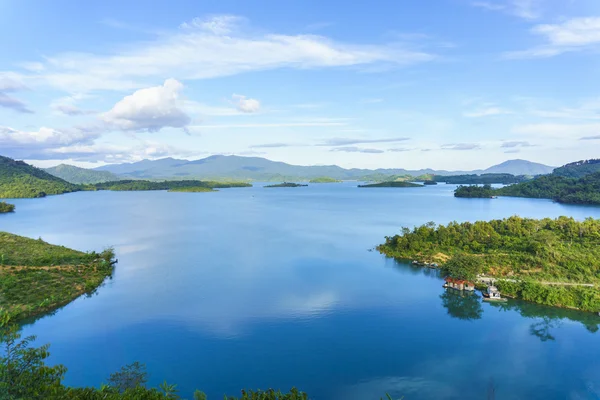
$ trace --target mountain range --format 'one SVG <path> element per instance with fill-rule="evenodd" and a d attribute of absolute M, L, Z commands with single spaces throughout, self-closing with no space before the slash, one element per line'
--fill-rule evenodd
<path fill-rule="evenodd" d="M 507 173 L 515 175 L 529 175 L 533 176 L 552 173 L 554 167 L 523 160 L 510 160 L 483 170 L 467 171 L 453 171 L 426 169 L 415 170 L 399 169 L 345 169 L 336 165 L 318 166 L 298 166 L 257 157 L 250 157 L 215 155 L 209 157 L 193 161 L 171 158 L 166 158 L 155 160 L 143 160 L 139 162 L 107 165 L 94 169 L 94 171 L 109 172 L 121 178 L 137 179 L 232 179 L 273 181 L 296 180 L 306 180 L 323 176 L 344 180 L 377 180 L 386 176 L 398 176 L 405 175 L 418 176 L 426 174 L 445 175 L 496 173 Z"/>

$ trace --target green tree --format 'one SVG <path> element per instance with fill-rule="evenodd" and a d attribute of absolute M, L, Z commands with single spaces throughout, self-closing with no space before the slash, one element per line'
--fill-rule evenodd
<path fill-rule="evenodd" d="M 484 268 L 479 257 L 465 254 L 460 254 L 455 256 L 446 263 L 443 268 L 443 272 L 448 276 L 457 279 L 472 281 L 474 281 Z"/>
<path fill-rule="evenodd" d="M 140 387 L 144 387 L 147 382 L 147 376 L 146 365 L 136 361 L 123 367 L 118 372 L 112 373 L 108 379 L 108 386 L 115 389 L 119 392 L 122 393 L 128 390 Z"/>

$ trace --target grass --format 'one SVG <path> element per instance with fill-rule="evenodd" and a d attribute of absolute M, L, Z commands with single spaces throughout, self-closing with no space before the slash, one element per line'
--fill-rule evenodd
<path fill-rule="evenodd" d="M 113 272 L 114 252 L 110 248 L 100 253 L 92 252 L 86 253 L 47 243 L 40 239 L 36 240 L 0 231 L 0 307 L 9 312 L 13 318 L 17 320 L 40 315 L 64 305 L 84 294 L 93 292 Z"/>

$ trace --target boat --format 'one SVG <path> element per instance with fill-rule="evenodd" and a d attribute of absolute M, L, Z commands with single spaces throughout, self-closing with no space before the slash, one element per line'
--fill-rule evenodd
<path fill-rule="evenodd" d="M 495 302 L 507 302 L 507 299 L 501 297 L 501 295 L 497 287 L 489 285 L 486 290 L 482 292 L 484 301 Z"/>

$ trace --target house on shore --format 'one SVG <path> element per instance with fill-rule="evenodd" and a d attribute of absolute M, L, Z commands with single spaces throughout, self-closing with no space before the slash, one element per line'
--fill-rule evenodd
<path fill-rule="evenodd" d="M 446 279 L 445 277 L 445 282 L 444 287 L 446 288 L 450 288 L 458 290 L 473 291 L 475 290 L 475 286 L 474 283 L 469 281 L 457 279 L 451 277 L 447 277 Z"/>

